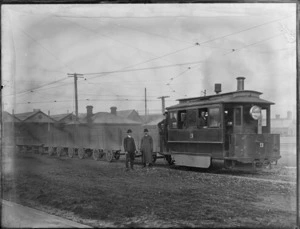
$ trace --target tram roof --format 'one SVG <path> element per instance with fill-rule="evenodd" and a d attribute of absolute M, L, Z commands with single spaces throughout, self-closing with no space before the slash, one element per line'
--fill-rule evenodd
<path fill-rule="evenodd" d="M 262 93 L 260 92 L 248 90 L 243 90 L 241 91 L 240 91 L 225 93 L 207 96 L 188 98 L 179 99 L 179 104 L 172 106 L 171 106 L 166 109 L 170 109 L 184 107 L 197 106 L 214 104 L 233 103 L 252 103 L 270 105 L 275 103 L 259 98 L 259 97 Z"/>

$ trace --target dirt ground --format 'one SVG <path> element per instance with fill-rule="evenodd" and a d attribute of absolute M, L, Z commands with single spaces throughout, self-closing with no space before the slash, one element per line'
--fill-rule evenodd
<path fill-rule="evenodd" d="M 255 173 L 247 172 L 229 172 L 218 169 L 214 170 L 191 169 L 179 167 L 169 167 L 162 159 L 158 160 L 156 165 L 149 169 L 142 168 L 139 157 L 134 171 L 125 172 L 124 156 L 121 156 L 120 160 L 109 163 L 104 160 L 96 161 L 90 158 L 83 159 L 42 155 L 31 153 L 14 153 L 13 149 L 4 151 L 2 157 L 2 183 L 3 199 L 9 200 L 81 223 L 96 227 L 195 227 L 214 228 L 218 227 L 279 228 L 294 228 L 296 224 L 296 187 L 295 183 L 296 175 L 296 170 L 292 168 L 286 168 L 280 165 L 270 170 Z"/>

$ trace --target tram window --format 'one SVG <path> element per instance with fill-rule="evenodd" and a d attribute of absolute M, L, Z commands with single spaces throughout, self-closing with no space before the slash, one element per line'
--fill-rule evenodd
<path fill-rule="evenodd" d="M 175 129 L 177 128 L 177 112 L 170 112 L 169 127 Z"/>
<path fill-rule="evenodd" d="M 187 113 L 187 121 L 188 127 L 196 127 L 197 123 L 197 110 L 188 110 Z"/>
<path fill-rule="evenodd" d="M 182 110 L 178 112 L 178 127 L 179 129 L 186 128 L 187 126 L 186 111 L 187 110 Z"/>
<path fill-rule="evenodd" d="M 236 108 L 235 111 L 235 124 L 236 126 L 240 126 L 242 124 L 241 113 L 241 108 Z"/>
<path fill-rule="evenodd" d="M 220 127 L 220 109 L 217 107 L 213 108 L 209 108 L 208 116 L 209 124 L 208 122 L 209 127 L 215 128 L 216 127 Z"/>

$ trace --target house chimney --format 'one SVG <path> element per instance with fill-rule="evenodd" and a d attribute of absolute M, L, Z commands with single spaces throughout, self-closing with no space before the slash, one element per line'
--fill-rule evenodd
<path fill-rule="evenodd" d="M 292 119 L 292 113 L 293 112 L 289 111 L 287 113 L 287 119 L 290 120 Z"/>
<path fill-rule="evenodd" d="M 39 109 L 33 109 L 33 112 L 37 112 L 41 110 Z"/>
<path fill-rule="evenodd" d="M 245 77 L 238 77 L 236 78 L 237 80 L 237 91 L 243 91 L 244 89 L 244 83 Z"/>
<path fill-rule="evenodd" d="M 87 113 L 87 117 L 86 115 L 88 123 L 91 122 L 91 118 L 93 115 L 93 106 L 89 105 L 87 107 L 86 105 Z"/>
<path fill-rule="evenodd" d="M 221 84 L 215 84 L 215 93 L 217 94 L 221 92 Z"/>
<path fill-rule="evenodd" d="M 117 115 L 117 107 L 114 106 L 110 108 L 111 110 L 111 114 Z"/>

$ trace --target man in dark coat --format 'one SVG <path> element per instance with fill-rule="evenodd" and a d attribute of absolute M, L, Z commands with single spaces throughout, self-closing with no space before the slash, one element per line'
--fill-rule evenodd
<path fill-rule="evenodd" d="M 158 126 L 159 130 L 160 138 L 161 151 L 164 152 L 168 151 L 167 145 L 168 137 L 168 121 L 167 116 L 168 118 L 168 114 L 166 111 L 164 114 L 165 118 L 160 122 L 159 121 Z"/>
<path fill-rule="evenodd" d="M 142 157 L 142 161 L 144 165 L 145 168 L 147 166 L 145 165 L 151 166 L 152 164 L 152 159 L 153 145 L 153 141 L 152 137 L 148 134 L 148 129 L 144 129 L 144 135 L 142 139 L 141 140 L 141 147 Z"/>
<path fill-rule="evenodd" d="M 136 147 L 135 142 L 132 136 L 131 137 L 132 132 L 130 128 L 127 132 L 128 136 L 124 138 L 124 144 L 123 142 L 124 148 L 124 149 L 126 157 L 126 170 L 130 169 L 129 168 L 129 160 L 130 162 L 130 166 L 133 171 L 133 168 L 134 162 Z"/>

